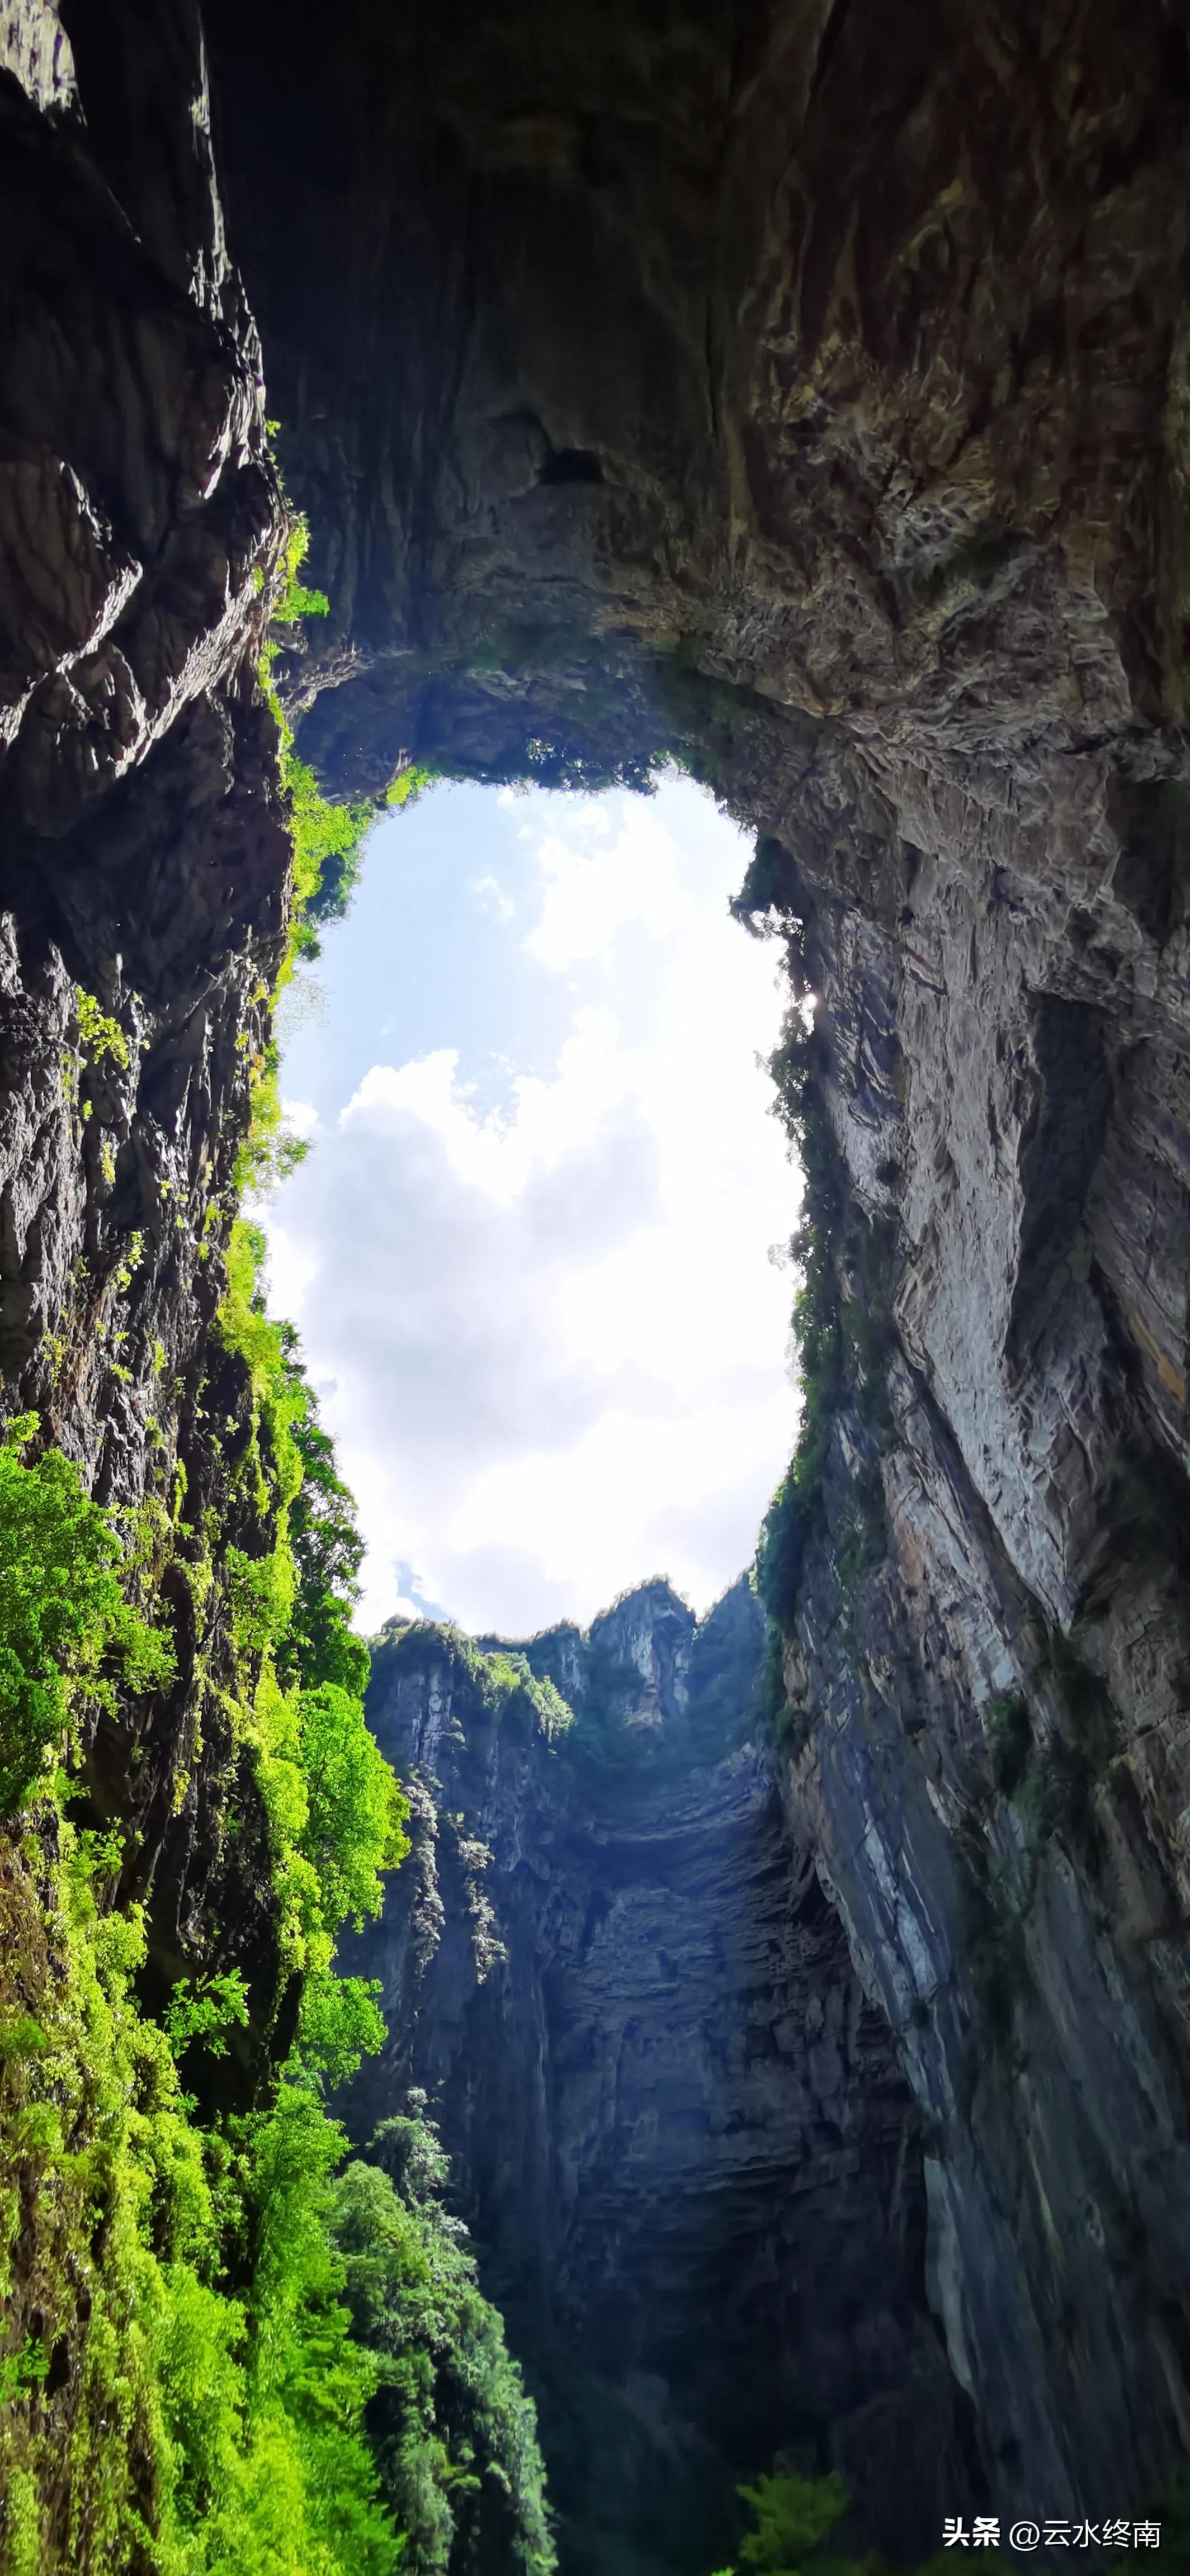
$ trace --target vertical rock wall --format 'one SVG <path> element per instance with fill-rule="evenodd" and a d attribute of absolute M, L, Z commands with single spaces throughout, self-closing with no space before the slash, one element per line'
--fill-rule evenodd
<path fill-rule="evenodd" d="M 762 0 L 401 14 L 352 0 L 296 175 L 246 130 L 244 67 L 271 47 L 270 15 L 215 4 L 211 23 L 234 206 L 334 604 L 326 642 L 294 679 L 309 754 L 341 784 L 379 784 L 405 752 L 485 777 L 637 775 L 657 749 L 677 750 L 763 838 L 757 906 L 798 938 L 820 1013 L 814 1108 L 840 1158 L 832 1264 L 850 1354 L 798 1579 L 785 1603 L 789 1800 L 930 2128 L 931 2272 L 1004 2509 L 1107 2512 L 1172 2471 L 1190 2429 L 1190 2234 L 1186 2214 L 1188 1755 L 1186 1416 L 1190 1208 L 1186 868 L 1186 27 L 1158 1 L 936 8 L 930 0 Z M 337 273 L 310 322 L 281 275 L 294 239 Z M 311 96 L 312 21 L 289 49 L 288 96 Z"/>
<path fill-rule="evenodd" d="M 885 2028 L 926 2125 L 927 2270 L 1001 2508 L 1114 2512 L 1172 2467 L 1190 2428 L 1186 1391 L 1190 1202 L 1185 721 L 1187 48 L 1180 13 L 1151 0 L 937 9 L 932 0 L 680 0 L 398 11 L 349 0 L 329 42 L 324 12 L 211 0 L 217 141 L 293 477 L 333 600 L 324 640 L 288 674 L 306 750 L 341 789 L 377 788 L 409 754 L 486 776 L 641 777 L 656 750 L 678 750 L 763 836 L 761 892 L 820 996 L 816 1099 L 843 1162 L 832 1262 L 851 1352 L 785 1626 L 792 1831 L 845 1925 L 864 2008 L 797 1862 L 764 1876 L 772 1775 L 690 1764 L 678 1851 L 657 1867 L 658 1813 L 603 1815 L 600 1863 L 642 1870 L 640 1914 L 596 1940 L 559 1918 L 560 2033 L 603 2027 L 602 1955 L 633 1995 L 666 1991 L 651 1926 L 766 1900 L 776 1988 L 793 1991 L 816 1942 L 849 1993 L 842 2083 L 787 2070 L 772 2097 L 804 2153 L 845 2098 L 874 2234 L 865 2280 L 917 2281 L 918 2184 L 888 2176 L 912 2127 Z M 283 524 L 266 444 L 256 338 L 224 243 L 195 10 L 10 1 L 0 12 L 0 1078 L 0 1361 L 6 1410 L 33 1404 L 107 1500 L 175 1506 L 184 1465 L 195 1526 L 220 1503 L 244 1385 L 207 1367 L 229 1185 L 285 922 L 275 732 L 253 674 Z M 178 1965 L 213 1914 L 242 1921 L 260 1995 L 270 1996 L 268 1935 L 224 1828 L 235 1750 L 199 1712 L 221 1648 L 187 1592 L 177 1697 L 96 1750 L 95 1793 L 135 1816 L 162 1954 Z M 709 2017 L 695 2093 L 758 2102 L 757 2077 L 728 2063 L 746 1988 L 734 1933 L 713 1976 L 689 1933 L 688 1976 Z M 625 2004 L 623 2190 L 611 2213 L 627 2244 L 646 2206 L 644 2079 Z M 482 1886 L 536 1887 L 532 1868 L 461 1859 L 466 1958 L 495 1946 L 473 2010 L 505 1991 Z M 783 2269 L 726 2148 L 724 2199 L 770 2337 Z M 886 2402 L 856 2315 L 820 2437 Z M 617 2368 L 669 2384 L 664 2356 L 601 2307 Z M 595 1868 L 591 1818 L 548 1808 L 577 1885 Z M 917 2370 L 918 2288 L 886 2349 Z M 576 2069 L 566 2135 L 602 2138 Z M 597 2258 L 579 2231 L 574 2274 L 599 2299 Z M 618 2098 L 593 2039 L 594 2100 Z M 456 1812 L 493 1797 L 482 1762 Z M 436 1942 L 429 1883 L 410 1922 Z"/>
<path fill-rule="evenodd" d="M 730 2545 L 731 2482 L 790 2446 L 808 2467 L 844 2470 L 863 2526 L 900 2554 L 928 2551 L 954 2493 L 969 2493 L 978 2470 L 923 2286 L 925 2207 L 920 2134 L 883 2020 L 864 1998 L 807 1852 L 790 1838 L 771 1761 L 750 1724 L 764 1623 L 743 1585 L 700 1628 L 663 1584 L 628 1597 L 585 1636 L 556 1630 L 524 1651 L 572 1697 L 575 1727 L 550 1739 L 514 1700 L 496 1712 L 447 1632 L 411 1629 L 379 1647 L 368 1708 L 380 1741 L 413 1788 L 415 1855 L 390 1888 L 384 1920 L 359 1947 L 382 1985 L 392 2033 L 386 2059 L 357 2079 L 350 2116 L 358 2133 L 421 2087 L 453 2159 L 460 2205 L 535 2388 L 568 2571 L 704 2571 Z"/>
<path fill-rule="evenodd" d="M 126 1825 L 130 1892 L 149 1897 L 163 1974 L 179 1974 L 217 1936 L 246 1969 L 260 2028 L 273 2012 L 277 1956 L 262 1896 L 265 1827 L 247 1759 L 221 1713 L 227 1604 L 187 1566 L 227 1522 L 229 1467 L 246 1432 L 247 1374 L 211 1341 L 252 1078 L 269 1038 L 272 988 L 284 949 L 290 847 L 279 784 L 277 727 L 256 675 L 287 525 L 266 435 L 259 344 L 225 240 L 214 171 L 201 20 L 190 5 L 70 9 L 14 0 L 0 12 L 0 998 L 0 1404 L 6 1416 L 38 1410 L 40 1434 L 78 1461 L 97 1499 L 141 1520 L 179 1642 L 177 1688 L 99 1727 L 88 1782 L 99 1812 Z M 234 1849 L 225 1830 L 234 1804 L 244 1838 Z"/>

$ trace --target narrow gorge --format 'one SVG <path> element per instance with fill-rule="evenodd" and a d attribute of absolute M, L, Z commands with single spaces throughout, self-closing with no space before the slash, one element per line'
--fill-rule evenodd
<path fill-rule="evenodd" d="M 573 1726 L 535 1723 L 522 1698 L 499 1703 L 500 1642 L 483 1657 L 430 1625 L 399 1628 L 375 1651 L 368 1709 L 380 1744 L 413 1788 L 412 1851 L 363 1950 L 382 1985 L 389 2044 L 356 2080 L 348 2118 L 360 2139 L 411 2086 L 427 2094 L 466 2190 L 462 2206 L 535 2394 L 566 2564 L 594 2572 L 704 2565 L 731 2548 L 733 2480 L 785 2448 L 842 2468 L 864 2526 L 900 2560 L 930 2553 L 950 2497 L 979 2475 L 971 2416 L 953 2383 L 924 2289 L 925 2207 L 920 2131 L 886 2023 L 865 1998 L 808 1852 L 792 1836 L 777 1766 L 756 1732 L 765 1620 L 743 1582 L 699 1625 L 664 1583 L 652 1583 L 580 1633 L 563 1627 L 510 1651 L 574 1709 Z"/>
<path fill-rule="evenodd" d="M 247 0 L 0 0 L 0 1559 L 0 2408 L 0 2563 L 5 2575 L 254 2576 L 707 2576 L 739 2546 L 735 2486 L 772 2468 L 846 2480 L 848 2547 L 925 2559 L 952 2514 L 1104 2522 L 1170 2494 L 1190 2441 L 1190 1495 L 1186 1489 L 1190 1162 L 1190 335 L 1190 27 L 1166 0 L 518 0 L 320 10 Z M 296 1347 L 265 1315 L 243 1193 L 282 1161 L 272 1007 L 296 952 L 336 907 L 343 850 L 408 775 L 645 791 L 667 761 L 698 779 L 754 840 L 738 921 L 786 957 L 791 1008 L 773 1079 L 806 1186 L 797 1250 L 802 1429 L 746 1580 L 700 1622 L 656 1580 L 579 1628 L 509 1642 L 398 1620 L 365 1650 L 349 1628 L 358 1550 Z"/>

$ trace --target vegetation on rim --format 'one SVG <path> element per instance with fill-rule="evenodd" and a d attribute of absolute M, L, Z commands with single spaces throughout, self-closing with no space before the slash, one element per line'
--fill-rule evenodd
<path fill-rule="evenodd" d="M 135 2576 L 392 2576 L 481 2568 L 497 2521 L 509 2564 L 543 2576 L 553 2567 L 532 2413 L 454 2226 L 441 2213 L 433 2141 L 420 2148 L 423 2189 L 402 2196 L 391 2170 L 342 2163 L 346 2141 L 325 2097 L 384 2036 L 373 1987 L 335 1967 L 339 1929 L 379 1909 L 385 1873 L 403 1857 L 405 1802 L 363 1719 L 367 1650 L 350 1625 L 361 1549 L 351 1505 L 289 1327 L 269 1321 L 260 1288 L 261 1236 L 236 1221 L 198 1418 L 217 1469 L 191 1518 L 180 1460 L 171 1495 L 119 1516 L 91 1500 L 78 1467 L 39 1441 L 35 1417 L 9 1424 L 0 1453 L 0 1879 L 0 2278 L 10 2323 L 0 2362 L 0 2570 L 7 2576 L 114 2567 Z M 206 1729 L 216 1827 L 270 1936 L 272 1968 L 236 1955 L 237 1924 L 207 1920 L 165 1991 L 150 1899 L 129 1900 L 124 1832 L 95 1818 L 91 1748 L 104 1727 L 132 1753 L 180 1668 L 180 1626 L 193 1630 L 191 1749 L 171 1747 L 177 1805 Z M 283 979 L 315 921 L 344 908 L 365 817 L 327 807 L 292 758 L 282 718 L 283 765 L 295 835 L 294 924 Z M 251 1065 L 252 1122 L 236 1183 L 260 1189 L 290 1164 L 271 1050 Z M 82 995 L 78 1044 L 91 1059 L 118 1059 L 123 1034 Z M 297 583 L 301 537 L 291 546 L 283 618 L 322 606 Z"/>
<path fill-rule="evenodd" d="M 755 1564 L 754 1585 L 773 1625 L 765 1696 L 779 1738 L 798 1753 L 809 1736 L 810 1716 L 786 1701 L 781 1675 L 781 1637 L 792 1633 L 805 1554 L 826 1529 L 826 1477 L 835 1423 L 844 1404 L 855 1412 L 858 1438 L 869 1450 L 856 1469 L 832 1534 L 834 1574 L 844 1616 L 850 1623 L 860 1581 L 885 1553 L 886 1525 L 879 1455 L 890 1429 L 885 1368 L 892 1337 L 889 1303 L 891 1248 L 881 1227 L 857 1210 L 821 1094 L 826 1065 L 823 1033 L 806 1017 L 802 935 L 795 929 L 788 952 L 794 995 L 781 1040 L 768 1065 L 778 1094 L 774 1105 L 802 1169 L 804 1186 L 800 1222 L 790 1250 L 801 1275 L 792 1313 L 802 1393 L 802 1413 L 795 1453 L 762 1523 Z M 763 906 L 773 898 L 773 872 L 763 868 L 746 901 Z"/>

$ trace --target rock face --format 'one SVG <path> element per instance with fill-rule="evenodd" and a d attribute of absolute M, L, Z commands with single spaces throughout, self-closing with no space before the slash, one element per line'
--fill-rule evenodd
<path fill-rule="evenodd" d="M 245 1372 L 210 1343 L 253 1067 L 259 1067 L 285 934 L 289 845 L 279 788 L 276 727 L 256 675 L 285 522 L 265 432 L 258 340 L 224 242 L 212 157 L 201 23 L 192 7 L 52 9 L 41 0 L 16 0 L 0 12 L 0 209 L 6 246 L 0 312 L 0 1368 L 5 1416 L 38 1409 L 42 1432 L 81 1464 L 97 1496 L 160 1535 L 188 1509 L 197 1560 L 205 1512 L 220 1518 L 248 1404 Z M 128 1826 L 132 1892 L 150 1896 L 162 1974 L 174 1975 L 218 1936 L 239 1953 L 266 2017 L 276 1965 L 271 1929 L 256 1905 L 264 1815 L 218 1705 L 222 1650 L 214 1601 L 176 1565 L 165 1586 L 179 1645 L 179 1681 L 166 1706 L 140 1707 L 94 1743 L 91 1784 L 99 1808 Z M 230 1800 L 240 1805 L 247 1840 L 233 1853 L 224 1834 Z"/>
<path fill-rule="evenodd" d="M 930 2127 L 930 2266 L 957 2375 L 973 2396 L 999 2507 L 1091 2513 L 1168 2475 L 1190 2424 L 1190 2228 L 1186 2219 L 1188 1696 L 1186 1421 L 1190 1153 L 1186 893 L 1186 40 L 1158 0 L 1081 8 L 782 0 L 392 12 L 351 0 L 329 68 L 313 29 L 287 44 L 284 167 L 243 106 L 278 47 L 271 16 L 213 6 L 213 54 L 235 221 L 333 607 L 327 638 L 292 678 L 308 752 L 341 785 L 376 785 L 408 754 L 481 775 L 634 776 L 653 750 L 676 747 L 763 836 L 752 905 L 789 926 L 818 1006 L 817 1108 L 840 1154 L 837 1294 L 855 1356 L 828 1435 L 821 1505 L 783 1614 L 793 1731 L 786 1792 Z M 880 1269 L 880 1354 L 861 1360 L 873 1266 Z"/>
<path fill-rule="evenodd" d="M 809 2466 L 844 2470 L 862 2523 L 900 2555 L 925 2551 L 978 2467 L 924 2287 L 925 2204 L 919 2127 L 882 2018 L 867 2003 L 807 1852 L 790 1838 L 772 1759 L 750 1726 L 765 1623 L 743 1584 L 699 1627 L 665 1585 L 656 1583 L 623 1601 L 590 1631 L 553 1630 L 521 1651 L 571 1697 L 578 1722 L 551 1736 L 515 1696 L 499 1709 L 450 1631 L 398 1630 L 376 1653 L 369 1709 L 375 1732 L 414 1793 L 414 1858 L 391 1884 L 384 1920 L 359 1943 L 363 1966 L 381 1978 L 391 2035 L 387 2057 L 356 2080 L 349 2115 L 360 2135 L 421 2088 L 454 2161 L 461 2206 L 536 2392 L 567 2571 L 622 2576 L 704 2570 L 731 2545 L 731 2479 L 790 2444 Z"/>
<path fill-rule="evenodd" d="M 927 2273 L 1000 2511 L 1111 2513 L 1171 2470 L 1190 2425 L 1187 1449 L 1190 1097 L 1187 895 L 1187 40 L 1162 0 L 971 0 L 517 0 L 305 11 L 271 0 L 210 0 L 215 155 L 330 618 L 286 677 L 303 749 L 337 791 L 370 792 L 417 755 L 481 777 L 641 778 L 657 750 L 677 750 L 762 837 L 749 903 L 788 930 L 819 1008 L 814 1097 L 840 1161 L 830 1258 L 847 1353 L 784 1623 L 789 1835 L 767 1891 L 775 1995 L 839 1940 L 791 1852 L 810 1849 L 867 2001 L 843 2016 L 873 2080 L 749 2073 L 731 2060 L 742 1951 L 688 1963 L 714 2038 L 673 2099 L 765 2101 L 800 2141 L 846 2099 L 877 2256 L 815 2440 L 857 2421 L 923 2353 L 910 2148 L 902 2236 L 882 2177 L 912 2129 L 886 2030 L 926 2127 Z M 6 1411 L 34 1405 L 106 1499 L 176 1505 L 181 1461 L 198 1530 L 245 1392 L 207 1350 L 234 1157 L 285 920 L 275 730 L 253 676 L 282 519 L 264 433 L 257 342 L 224 242 L 194 8 L 11 0 L 0 11 L 0 816 L 0 1354 Z M 555 1812 L 554 1757 L 521 1749 L 518 1799 L 592 1888 L 596 1856 L 645 1893 L 585 1936 L 559 1901 L 558 2061 L 607 2015 L 612 1946 L 624 1992 L 659 1992 L 646 1926 L 759 1899 L 769 1772 L 690 1765 L 668 1819 Z M 268 1995 L 269 1940 L 223 1826 L 236 1751 L 218 1732 L 218 1655 L 195 1593 L 179 1604 L 184 1674 L 171 1705 L 95 1751 L 95 1795 L 134 1822 L 163 1960 L 177 1965 L 223 1919 Z M 573 2258 L 601 2320 L 600 2386 L 673 2381 L 674 2306 L 656 2349 L 581 2230 Z M 506 1962 L 468 1993 L 470 1946 L 433 2070 L 478 2178 L 503 2152 L 496 2118 L 469 2129 L 455 2023 L 497 2014 Z M 715 2134 L 725 2228 L 771 2324 L 784 2270 L 726 2126 Z M 632 2242 L 646 2203 L 644 2082 L 623 2022 L 625 2128 L 610 2224 Z M 531 2208 L 529 2271 L 574 2319 L 562 2181 Z M 592 2086 L 566 2074 L 567 2133 L 585 2156 L 616 2093 L 596 2048 Z M 447 1740 L 465 1817 L 497 1799 L 479 1755 Z M 675 2118 L 678 2229 L 704 2132 Z M 505 2103 L 513 2207 L 532 2142 Z M 659 1662 L 640 1736 L 678 1699 Z M 493 1869 L 530 1899 L 492 1822 Z M 461 1905 L 482 1950 L 483 1871 Z M 430 1888 L 408 1939 L 437 1941 Z"/>

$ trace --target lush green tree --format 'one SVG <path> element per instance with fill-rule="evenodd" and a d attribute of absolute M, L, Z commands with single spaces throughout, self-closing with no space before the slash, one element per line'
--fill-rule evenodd
<path fill-rule="evenodd" d="M 377 2162 L 349 2164 L 335 2185 L 335 2241 L 345 2266 L 346 2296 L 360 2339 L 380 2360 L 379 2386 L 370 2411 L 382 2480 L 407 2543 L 408 2576 L 547 2576 L 556 2564 L 544 2501 L 544 2470 L 537 2441 L 535 2411 L 505 2345 L 502 2321 L 480 2291 L 464 2232 L 441 2203 L 447 2167 L 432 2129 L 420 2118 L 384 2122 L 371 2144 Z"/>
<path fill-rule="evenodd" d="M 368 1650 L 351 1631 L 351 1615 L 359 1593 L 359 1571 L 364 1551 L 352 1494 L 337 1472 L 333 1443 L 320 1423 L 318 1402 L 306 1376 L 298 1336 L 290 1324 L 277 1326 L 285 1380 L 298 1401 L 291 1430 L 303 1467 L 302 1484 L 290 1508 L 288 1530 L 296 1571 L 296 1585 L 287 1648 L 290 1663 L 306 1682 L 328 1682 L 361 1697 L 368 1679 Z"/>
<path fill-rule="evenodd" d="M 847 2509 L 847 2494 L 843 2481 L 835 2472 L 821 2479 L 807 2479 L 780 2468 L 739 2491 L 750 2512 L 753 2526 L 741 2542 L 738 2555 L 740 2576 L 751 2570 L 758 2576 L 845 2576 L 856 2576 L 873 2562 L 867 2559 L 826 2557 L 822 2546 Z"/>
<path fill-rule="evenodd" d="M 36 1416 L 26 1415 L 9 1424 L 0 1443 L 0 1815 L 12 1812 L 35 1784 L 49 1749 L 62 1744 L 70 1719 L 83 1700 L 113 1707 L 117 1686 L 130 1693 L 159 1688 L 175 1671 L 170 1638 L 150 1625 L 129 1603 L 121 1576 L 126 1550 L 106 1515 L 88 1497 L 78 1467 L 54 1449 L 27 1467 L 21 1456 L 37 1432 Z"/>

